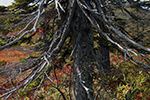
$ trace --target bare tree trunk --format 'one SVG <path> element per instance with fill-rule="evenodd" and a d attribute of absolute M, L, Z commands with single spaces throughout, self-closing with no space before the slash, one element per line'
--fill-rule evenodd
<path fill-rule="evenodd" d="M 102 41 L 99 41 L 100 46 L 99 46 L 98 50 L 99 48 L 98 53 L 99 51 L 99 59 L 101 63 L 102 68 L 103 66 L 104 72 L 109 73 L 110 69 L 110 61 L 109 52 L 108 43 L 105 41 L 107 40 L 105 40 L 102 38 L 101 37 Z M 103 22 L 99 22 L 102 23 L 100 25 L 102 26 L 100 26 L 102 30 L 106 33 L 108 32 L 108 29 L 104 26 Z"/>
<path fill-rule="evenodd" d="M 91 25 L 87 18 L 86 18 L 78 6 L 76 9 L 73 25 L 73 30 L 74 46 L 76 46 L 76 49 L 74 55 L 73 72 L 73 89 L 74 95 L 73 99 L 76 100 L 93 100 L 93 94 L 92 90 L 93 80 L 92 74 L 93 70 L 93 61 L 94 57 L 92 53 L 93 51 L 93 34 L 91 30 Z M 85 89 L 88 88 L 88 90 Z"/>
<path fill-rule="evenodd" d="M 100 46 L 99 47 L 98 49 L 100 50 L 98 50 L 100 63 L 103 68 L 104 72 L 109 73 L 110 69 L 110 60 L 109 53 L 108 42 L 107 44 L 106 39 L 105 41 L 103 37 L 102 39 L 101 37 L 102 41 L 99 41 Z M 99 20 L 99 24 L 103 32 L 108 33 L 109 33 L 108 30 L 102 21 Z M 104 15 L 105 14 L 107 13 L 105 8 L 103 8 Z M 101 0 L 102 4 L 105 5 L 104 2 L 107 0 Z"/>
<path fill-rule="evenodd" d="M 130 4 L 135 2 L 134 1 L 134 0 L 127 0 Z"/>
<path fill-rule="evenodd" d="M 73 99 L 76 100 L 93 100 L 93 94 L 92 89 L 93 83 L 93 79 L 92 75 L 93 71 L 93 67 L 94 57 L 92 53 L 93 53 L 93 33 L 91 29 L 92 28 L 91 24 L 87 18 L 85 16 L 79 7 L 77 5 L 76 10 L 72 24 L 72 29 L 73 31 L 72 35 L 74 47 L 76 47 L 74 55 L 73 72 L 73 89 L 74 95 Z M 99 51 L 101 55 L 99 58 L 99 59 L 104 70 L 109 70 L 110 68 L 109 53 L 109 49 L 104 46 L 100 45 L 99 50 Z M 101 28 L 105 31 L 106 31 L 105 27 L 102 22 L 101 24 Z M 86 90 L 87 87 L 90 90 Z M 105 45 L 108 45 L 106 42 Z M 87 0 L 88 4 L 90 1 L 88 2 Z"/>
<path fill-rule="evenodd" d="M 100 51 L 98 51 L 100 55 L 99 56 L 100 59 L 99 59 L 101 63 L 101 65 L 103 68 L 104 72 L 109 73 L 110 69 L 110 61 L 109 52 L 109 48 L 107 47 L 108 45 L 108 43 L 103 43 L 103 45 L 100 45 L 99 50 Z M 104 47 L 104 45 L 105 45 L 105 46 Z"/>

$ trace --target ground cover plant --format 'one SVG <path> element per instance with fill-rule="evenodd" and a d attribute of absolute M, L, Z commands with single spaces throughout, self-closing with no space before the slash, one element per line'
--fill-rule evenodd
<path fill-rule="evenodd" d="M 2 10 L 0 18 L 5 21 L 0 25 L 2 32 L 7 32 L 1 34 L 0 43 L 1 53 L 8 48 L 19 48 L 30 50 L 35 54 L 22 58 L 19 54 L 19 62 L 13 63 L 9 63 L 4 59 L 0 61 L 1 65 L 0 68 L 0 78 L 2 79 L 0 87 L 0 98 L 5 99 L 33 99 L 37 100 L 41 99 L 50 100 L 56 100 L 60 99 L 65 100 L 91 100 L 110 99 L 108 100 L 123 99 L 127 100 L 134 99 L 142 100 L 143 99 L 149 100 L 149 84 L 150 56 L 149 58 L 150 50 L 150 37 L 149 1 L 117 0 L 49 0 L 14 0 L 16 2 Z"/>

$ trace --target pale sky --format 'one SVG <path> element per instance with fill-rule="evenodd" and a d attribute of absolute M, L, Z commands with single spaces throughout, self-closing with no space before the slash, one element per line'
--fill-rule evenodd
<path fill-rule="evenodd" d="M 12 2 L 14 2 L 14 0 L 0 0 L 0 5 L 2 5 L 6 6 L 11 5 Z"/>

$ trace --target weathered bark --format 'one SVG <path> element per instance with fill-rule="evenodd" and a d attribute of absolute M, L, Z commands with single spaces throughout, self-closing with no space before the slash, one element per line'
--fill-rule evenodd
<path fill-rule="evenodd" d="M 134 0 L 126 0 L 130 3 L 134 3 Z"/>
<path fill-rule="evenodd" d="M 109 53 L 108 42 L 105 42 L 107 41 L 103 38 L 101 38 L 100 42 L 99 40 L 99 45 L 100 45 L 98 49 L 100 50 L 98 50 L 99 54 L 99 57 L 100 63 L 103 68 L 104 72 L 109 73 L 110 69 L 110 60 Z M 109 33 L 108 30 L 104 24 L 101 20 L 99 20 L 99 24 L 101 29 L 102 29 L 103 32 L 108 33 Z M 101 0 L 101 2 L 104 6 L 106 4 L 104 2 L 107 0 Z M 107 13 L 105 8 L 102 8 L 102 9 L 105 15 Z M 98 4 L 97 6 L 99 6 Z M 101 35 L 100 37 L 102 37 Z"/>
<path fill-rule="evenodd" d="M 74 18 L 73 25 L 73 34 L 74 46 L 76 46 L 76 49 L 74 53 L 73 73 L 73 89 L 74 95 L 73 99 L 76 100 L 93 100 L 93 94 L 92 90 L 93 80 L 92 74 L 93 70 L 93 62 L 94 56 L 92 55 L 93 49 L 93 35 L 91 29 L 91 25 L 87 18 L 84 15 L 78 6 L 77 6 Z M 85 90 L 85 88 L 87 88 L 90 90 Z"/>
<path fill-rule="evenodd" d="M 100 55 L 99 56 L 100 60 L 99 58 L 102 68 L 103 67 L 104 72 L 109 73 L 110 69 L 110 61 L 109 52 L 109 48 L 107 47 L 108 45 L 108 43 L 103 43 L 103 45 L 100 45 L 99 50 L 100 51 L 98 51 Z"/>
<path fill-rule="evenodd" d="M 78 6 L 77 5 L 76 10 L 72 24 L 72 26 L 73 34 L 72 32 L 73 43 L 76 48 L 74 54 L 73 72 L 73 89 L 74 95 L 73 99 L 76 100 L 93 100 L 93 94 L 92 89 L 93 83 L 93 79 L 92 75 L 93 71 L 93 67 L 94 57 L 92 53 L 94 52 L 93 47 L 93 34 L 91 29 L 92 29 L 91 23 L 89 21 Z M 110 66 L 109 55 L 109 49 L 102 45 L 99 48 L 100 55 L 99 59 L 101 64 L 102 65 L 104 70 L 109 70 Z M 104 26 L 103 23 L 101 23 L 101 27 L 103 31 L 107 31 L 106 30 Z M 86 88 L 90 89 L 88 91 L 84 89 Z M 108 45 L 106 42 L 105 45 Z M 88 4 L 88 1 L 87 2 Z M 85 88 L 84 87 L 85 85 Z"/>
<path fill-rule="evenodd" d="M 101 65 L 103 68 L 104 72 L 109 73 L 110 69 L 110 60 L 109 53 L 108 42 L 107 44 L 106 40 L 103 39 L 105 38 L 100 38 L 103 40 L 99 41 L 100 47 L 98 48 L 99 50 L 98 49 L 99 54 L 99 58 Z M 108 31 L 108 29 L 104 26 L 103 22 L 101 22 L 101 26 L 100 26 L 103 31 L 103 32 L 107 33 Z"/>

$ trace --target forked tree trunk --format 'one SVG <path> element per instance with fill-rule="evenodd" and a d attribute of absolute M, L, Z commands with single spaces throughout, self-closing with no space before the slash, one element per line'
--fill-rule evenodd
<path fill-rule="evenodd" d="M 74 95 L 73 99 L 76 100 L 93 100 L 93 94 L 92 90 L 93 80 L 92 74 L 93 70 L 93 60 L 94 58 L 92 54 L 93 50 L 93 35 L 91 29 L 91 25 L 87 18 L 86 18 L 78 6 L 76 9 L 75 15 L 73 21 L 74 19 L 73 26 L 73 32 L 74 46 L 76 46 L 76 49 L 74 53 L 73 73 L 73 89 Z M 86 91 L 85 88 L 88 88 L 89 90 L 90 91 Z"/>

